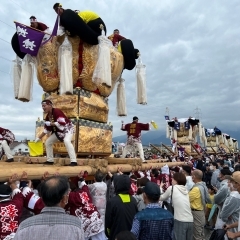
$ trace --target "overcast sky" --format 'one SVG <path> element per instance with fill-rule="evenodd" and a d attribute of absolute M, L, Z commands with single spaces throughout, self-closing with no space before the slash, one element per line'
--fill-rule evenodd
<path fill-rule="evenodd" d="M 240 130 L 240 80 L 240 4 L 239 0 L 224 1 L 194 0 L 151 0 L 147 1 L 139 0 L 71 0 L 61 1 L 64 8 L 96 11 L 104 21 L 107 27 L 109 36 L 115 28 L 120 29 L 120 34 L 132 40 L 136 48 L 140 50 L 143 62 L 147 65 L 147 86 L 148 104 L 144 106 L 136 104 L 136 79 L 134 70 L 130 71 L 126 70 L 123 73 L 126 91 L 128 116 L 124 118 L 118 117 L 116 113 L 116 88 L 109 99 L 109 120 L 114 126 L 114 136 L 121 135 L 120 126 L 122 119 L 126 122 L 131 121 L 133 116 L 138 116 L 141 122 L 156 121 L 162 131 L 166 131 L 164 118 L 166 106 L 170 111 L 170 117 L 181 117 L 195 116 L 196 106 L 201 110 L 201 121 L 206 128 L 217 126 L 224 132 L 228 130 Z M 34 14 L 39 21 L 43 22 L 52 28 L 56 19 L 56 15 L 52 8 L 55 1 L 49 0 L 45 1 L 9 0 L 0 2 L 0 126 L 12 130 L 18 140 L 25 138 L 34 139 L 35 131 L 35 122 L 38 117 L 42 117 L 41 101 L 42 89 L 35 80 L 33 88 L 33 98 L 31 102 L 24 103 L 14 99 L 13 84 L 10 76 L 11 62 L 15 56 L 10 44 L 12 36 L 15 31 L 13 20 L 29 25 L 29 17 Z"/>

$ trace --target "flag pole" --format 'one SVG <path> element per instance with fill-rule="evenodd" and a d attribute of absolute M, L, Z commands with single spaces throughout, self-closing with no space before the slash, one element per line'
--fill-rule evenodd
<path fill-rule="evenodd" d="M 50 34 L 45 32 L 37 29 L 30 26 L 28 26 L 24 24 L 20 23 L 16 21 L 13 22 L 16 23 L 17 23 L 25 27 L 30 28 L 36 31 L 41 32 L 48 35 L 52 35 Z"/>

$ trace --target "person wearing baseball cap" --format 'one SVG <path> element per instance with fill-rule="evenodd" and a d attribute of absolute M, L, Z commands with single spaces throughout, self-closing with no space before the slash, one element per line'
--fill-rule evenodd
<path fill-rule="evenodd" d="M 159 186 L 153 182 L 147 182 L 143 190 L 143 197 L 145 204 L 146 202 L 146 207 L 144 211 L 141 211 L 136 214 L 134 218 L 131 232 L 135 235 L 138 240 L 152 239 L 157 240 L 163 239 L 166 240 L 172 240 L 173 234 L 173 215 L 168 211 L 164 209 L 159 206 L 160 190 Z"/>
<path fill-rule="evenodd" d="M 138 123 L 138 119 L 139 120 L 137 116 L 134 116 L 133 119 L 132 123 L 124 124 L 123 120 L 121 130 L 123 131 L 127 131 L 127 142 L 122 154 L 122 155 L 124 159 L 127 154 L 127 153 L 132 151 L 133 147 L 136 147 L 139 152 L 140 158 L 143 162 L 145 162 L 143 149 L 141 139 L 141 131 L 146 131 L 150 130 L 150 123 L 142 124 L 144 123 Z"/>
<path fill-rule="evenodd" d="M 240 217 L 239 215 L 239 219 L 233 223 L 228 225 L 229 224 L 226 224 L 223 226 L 225 230 L 231 229 L 233 228 L 237 228 L 237 232 L 235 232 L 227 231 L 226 235 L 227 235 L 229 239 L 240 239 L 237 237 L 240 237 Z M 233 188 L 238 191 L 239 195 L 240 193 L 240 171 L 236 171 L 230 176 L 226 176 L 227 179 L 231 180 L 232 184 L 233 184 Z"/>

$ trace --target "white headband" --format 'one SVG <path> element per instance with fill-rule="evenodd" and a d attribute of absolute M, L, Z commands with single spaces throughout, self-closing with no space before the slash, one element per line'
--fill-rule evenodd
<path fill-rule="evenodd" d="M 31 17 L 30 22 L 37 22 L 37 19 L 35 18 L 36 19 L 32 18 Z"/>

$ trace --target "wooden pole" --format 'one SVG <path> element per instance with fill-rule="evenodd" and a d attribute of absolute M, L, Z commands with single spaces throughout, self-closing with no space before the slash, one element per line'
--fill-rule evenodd
<path fill-rule="evenodd" d="M 152 147 L 159 152 L 161 153 L 159 154 L 162 154 L 161 150 L 157 147 L 152 144 L 149 145 Z"/>
<path fill-rule="evenodd" d="M 200 153 L 194 145 L 192 142 L 191 145 L 197 153 L 198 155 L 202 155 Z"/>
<path fill-rule="evenodd" d="M 44 173 L 47 172 L 51 175 L 58 173 L 61 175 L 64 175 L 68 177 L 74 177 L 78 175 L 82 171 L 87 171 L 89 175 L 94 175 L 99 168 L 102 172 L 106 173 L 109 171 L 112 173 L 116 173 L 120 167 L 122 172 L 130 172 L 133 170 L 148 170 L 151 168 L 160 168 L 166 164 L 170 167 L 177 166 L 185 164 L 184 162 L 178 162 L 156 163 L 142 163 L 142 165 L 138 165 L 134 166 L 130 164 L 125 164 L 124 162 L 120 164 L 110 165 L 106 167 L 96 167 L 87 165 L 85 166 L 77 166 L 73 167 L 69 166 L 55 166 L 57 165 L 49 166 L 48 165 L 42 166 L 39 163 L 39 168 L 34 164 L 11 164 L 8 169 L 2 166 L 7 164 L 0 164 L 0 182 L 8 181 L 8 178 L 14 174 L 22 175 L 23 171 L 27 172 L 29 179 L 41 179 Z M 17 167 L 12 167 L 14 165 Z"/>
<path fill-rule="evenodd" d="M 24 24 L 20 23 L 16 21 L 13 22 L 16 23 L 17 23 L 23 26 L 31 29 L 36 31 L 41 32 L 48 35 L 52 35 L 50 34 L 45 32 L 38 29 L 34 28 L 30 26 L 28 26 Z"/>
<path fill-rule="evenodd" d="M 175 155 L 177 153 L 175 153 L 168 147 L 164 144 L 161 145 L 164 147 L 170 152 Z"/>
<path fill-rule="evenodd" d="M 212 149 L 215 154 L 216 154 L 216 152 L 212 146 L 211 147 Z"/>

